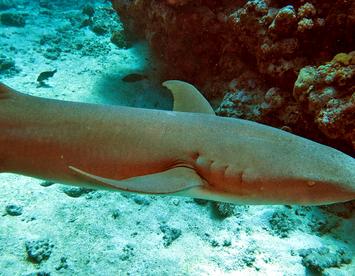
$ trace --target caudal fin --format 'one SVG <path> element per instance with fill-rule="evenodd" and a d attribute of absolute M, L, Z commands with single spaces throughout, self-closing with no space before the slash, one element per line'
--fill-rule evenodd
<path fill-rule="evenodd" d="M 0 82 L 0 138 L 2 142 L 4 138 L 5 127 L 12 126 L 17 115 L 24 114 L 23 102 L 27 102 L 21 100 L 24 94 L 20 93 L 4 84 Z M 0 150 L 1 152 L 1 147 Z"/>
<path fill-rule="evenodd" d="M 15 92 L 14 90 L 4 84 L 0 82 L 0 100 L 4 99 L 11 98 L 11 94 L 12 96 Z"/>
<path fill-rule="evenodd" d="M 5 133 L 5 127 L 8 123 L 7 122 L 9 116 L 8 115 L 8 105 L 6 99 L 11 99 L 12 91 L 12 89 L 0 82 L 0 173 L 6 171 L 5 168 L 5 164 L 7 147 L 6 145 L 7 137 Z"/>

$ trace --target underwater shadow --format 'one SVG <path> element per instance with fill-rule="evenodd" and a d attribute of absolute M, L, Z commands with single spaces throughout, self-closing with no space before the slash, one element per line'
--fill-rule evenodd
<path fill-rule="evenodd" d="M 99 77 L 94 88 L 95 93 L 107 104 L 121 105 L 134 107 L 170 110 L 172 109 L 172 95 L 166 88 L 161 85 L 161 80 L 157 63 L 153 59 L 146 44 L 140 43 L 121 53 L 125 57 L 120 61 L 112 64 L 111 68 Z"/>

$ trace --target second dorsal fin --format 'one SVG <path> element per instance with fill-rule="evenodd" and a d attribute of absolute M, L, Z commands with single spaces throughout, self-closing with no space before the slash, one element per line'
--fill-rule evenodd
<path fill-rule="evenodd" d="M 203 113 L 214 115 L 216 114 L 213 109 L 209 103 L 201 93 L 192 85 L 188 83 L 182 81 L 176 80 L 169 80 L 162 83 L 162 85 L 166 87 L 170 90 L 173 95 L 174 101 L 173 110 L 182 112 Z"/>

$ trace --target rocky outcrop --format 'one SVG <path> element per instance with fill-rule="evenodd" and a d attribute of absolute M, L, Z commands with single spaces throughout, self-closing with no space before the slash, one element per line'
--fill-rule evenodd
<path fill-rule="evenodd" d="M 295 84 L 293 93 L 295 98 L 301 105 L 304 111 L 310 115 L 313 119 L 319 130 L 331 139 L 342 140 L 348 143 L 355 151 L 355 52 L 351 52 L 350 54 L 342 53 L 337 54 L 331 62 L 318 66 L 309 66 L 302 69 Z"/>

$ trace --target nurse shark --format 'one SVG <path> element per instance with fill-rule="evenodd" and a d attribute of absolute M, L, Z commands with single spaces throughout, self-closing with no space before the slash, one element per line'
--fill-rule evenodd
<path fill-rule="evenodd" d="M 347 201 L 355 199 L 355 159 L 335 149 L 269 126 L 250 121 L 216 116 L 208 102 L 194 86 L 178 80 L 171 80 L 163 83 L 174 95 L 174 110 L 170 111 L 62 101 L 31 96 L 16 91 L 0 83 L 0 172 L 11 172 L 71 185 L 138 193 L 183 196 L 240 204 L 287 204 L 316 205 Z"/>

